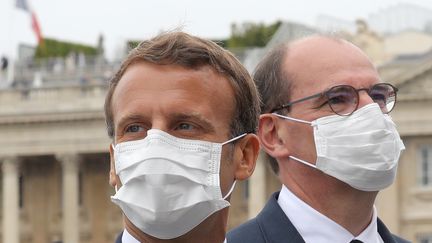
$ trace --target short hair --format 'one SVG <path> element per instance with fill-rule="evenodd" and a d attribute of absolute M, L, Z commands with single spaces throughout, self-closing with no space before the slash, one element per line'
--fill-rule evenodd
<path fill-rule="evenodd" d="M 263 114 L 271 112 L 275 108 L 282 106 L 290 101 L 291 94 L 293 85 L 292 84 L 295 78 L 295 73 L 289 72 L 283 68 L 283 63 L 289 54 L 290 44 L 289 42 L 280 44 L 272 49 L 259 63 L 255 69 L 253 77 L 259 92 L 262 100 L 261 107 L 261 113 Z M 339 33 L 320 33 L 316 34 L 303 36 L 301 39 L 316 37 L 323 38 L 340 43 L 345 41 Z M 266 153 L 266 159 L 275 175 L 279 173 L 279 167 L 276 159 Z M 284 109 L 277 111 L 278 113 L 289 112 L 289 107 L 284 108 Z"/>
<path fill-rule="evenodd" d="M 273 49 L 260 61 L 255 70 L 253 77 L 259 92 L 262 100 L 261 107 L 261 114 L 269 113 L 273 109 L 285 103 L 289 100 L 291 84 L 291 79 L 289 74 L 283 70 L 283 62 L 288 50 L 288 43 L 284 43 L 277 46 Z M 275 175 L 279 173 L 279 168 L 277 160 L 266 153 L 265 157 Z"/>
<path fill-rule="evenodd" d="M 146 62 L 159 65 L 177 65 L 191 69 L 196 69 L 207 65 L 211 67 L 218 73 L 227 78 L 234 92 L 234 109 L 230 125 L 230 135 L 235 136 L 244 133 L 255 133 L 257 128 L 260 111 L 260 100 L 258 92 L 252 78 L 248 72 L 232 53 L 224 49 L 212 41 L 204 39 L 179 31 L 162 33 L 153 38 L 142 42 L 130 52 L 110 81 L 104 108 L 107 131 L 110 138 L 114 138 L 115 130 L 112 109 L 112 97 L 115 89 L 121 78 L 127 69 L 133 64 L 141 62 Z"/>

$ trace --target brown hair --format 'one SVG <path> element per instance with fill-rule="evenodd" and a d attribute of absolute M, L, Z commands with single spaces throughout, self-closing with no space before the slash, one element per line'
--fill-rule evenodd
<path fill-rule="evenodd" d="M 285 57 L 287 53 L 288 45 L 285 43 L 279 45 L 269 52 L 260 62 L 256 68 L 254 74 L 254 79 L 262 99 L 261 108 L 261 114 L 268 113 L 273 109 L 285 103 L 289 100 L 290 92 L 289 94 L 291 80 L 290 75 L 283 70 L 282 65 Z M 272 157 L 266 153 L 266 159 L 274 173 L 278 175 L 279 169 L 277 161 Z"/>
<path fill-rule="evenodd" d="M 129 54 L 123 62 L 120 68 L 110 81 L 109 88 L 105 102 L 105 116 L 108 135 L 113 139 L 115 133 L 114 129 L 112 107 L 112 96 L 118 83 L 128 67 L 137 62 L 147 62 L 159 65 L 179 65 L 186 68 L 195 69 L 206 65 L 210 66 L 219 73 L 227 77 L 234 91 L 235 99 L 235 107 L 230 126 L 231 130 L 229 135 L 234 136 L 249 132 L 256 132 L 260 111 L 259 102 L 259 96 L 253 80 L 247 71 L 237 59 L 228 51 L 211 41 L 190 35 L 179 31 L 160 34 L 153 38 L 142 42 L 134 49 Z"/>

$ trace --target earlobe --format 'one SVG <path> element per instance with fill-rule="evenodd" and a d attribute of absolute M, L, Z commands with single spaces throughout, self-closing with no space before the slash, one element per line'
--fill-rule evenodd
<path fill-rule="evenodd" d="M 240 156 L 237 161 L 235 173 L 235 180 L 245 180 L 251 176 L 255 168 L 256 163 L 260 148 L 258 137 L 254 134 L 248 134 L 238 143 L 240 154 L 237 156 Z"/>
<path fill-rule="evenodd" d="M 286 138 L 281 133 L 278 120 L 279 118 L 273 115 L 269 114 L 264 114 L 260 116 L 260 119 L 258 133 L 259 140 L 262 147 L 270 156 L 274 158 L 287 157 L 290 155 L 289 151 L 285 143 L 283 138 Z"/>

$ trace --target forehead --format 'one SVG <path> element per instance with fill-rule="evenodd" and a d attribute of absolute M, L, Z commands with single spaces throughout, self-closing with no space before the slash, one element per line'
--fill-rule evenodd
<path fill-rule="evenodd" d="M 366 55 L 358 48 L 352 44 L 343 40 L 333 39 L 326 37 L 312 37 L 292 43 L 289 47 L 283 64 L 286 71 L 293 77 L 292 92 L 292 100 L 301 97 L 323 91 L 333 86 L 343 84 L 348 84 L 358 88 L 370 87 L 372 85 L 379 82 L 379 76 L 377 71 Z"/>
<path fill-rule="evenodd" d="M 175 65 L 158 65 L 145 62 L 140 62 L 130 65 L 123 75 L 113 93 L 112 102 L 112 107 L 114 124 L 125 115 L 144 115 L 151 118 L 154 116 L 168 116 L 172 113 L 179 113 L 196 114 L 200 116 L 206 117 L 211 121 L 219 121 L 228 122 L 233 112 L 234 102 L 234 92 L 227 78 L 219 73 L 209 66 L 205 66 L 195 69 L 190 69 Z"/>

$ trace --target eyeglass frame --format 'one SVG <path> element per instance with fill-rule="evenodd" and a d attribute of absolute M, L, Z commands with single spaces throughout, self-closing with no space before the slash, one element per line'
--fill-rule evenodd
<path fill-rule="evenodd" d="M 313 95 L 302 98 L 277 107 L 272 109 L 270 112 L 271 113 L 284 109 L 293 105 L 294 104 L 302 102 L 311 99 L 319 97 L 326 97 L 328 102 L 328 96 L 325 94 L 329 91 L 334 88 L 342 86 L 349 86 L 353 88 L 356 92 L 357 96 L 357 100 L 359 100 L 359 92 L 362 91 L 366 91 L 369 96 L 369 91 L 375 87 L 375 86 L 384 84 L 392 87 L 394 91 L 394 103 L 395 103 L 391 109 L 387 112 L 384 114 L 389 114 L 394 108 L 396 104 L 397 98 L 397 93 L 399 90 L 398 88 L 389 83 L 378 83 L 371 86 L 373 87 L 368 88 L 364 88 L 356 89 L 355 87 L 346 84 L 338 85 L 333 86 L 324 91 L 317 93 Z M 354 110 L 348 114 L 344 115 L 338 113 L 334 111 L 330 104 L 328 104 L 331 110 L 336 114 L 342 116 L 348 116 L 355 112 L 358 108 L 359 103 L 358 101 Z"/>

